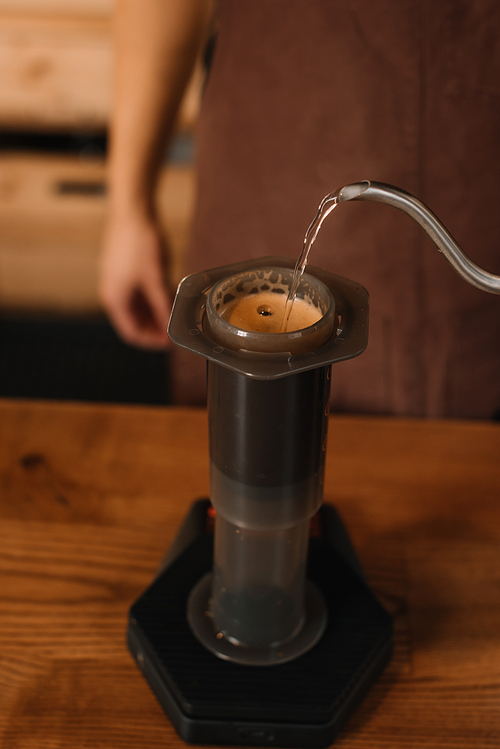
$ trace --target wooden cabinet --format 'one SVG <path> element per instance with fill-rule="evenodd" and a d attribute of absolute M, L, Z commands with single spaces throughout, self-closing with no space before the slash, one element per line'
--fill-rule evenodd
<path fill-rule="evenodd" d="M 48 17 L 53 16 L 78 17 L 89 17 L 108 16 L 111 14 L 113 6 L 113 0 L 0 0 L 0 13 L 14 13 L 23 15 L 40 16 Z"/>
<path fill-rule="evenodd" d="M 109 19 L 100 19 L 0 17 L 0 119 L 2 126 L 36 129 L 45 128 L 105 128 L 109 117 L 110 107 L 112 51 Z"/>
<path fill-rule="evenodd" d="M 97 309 L 96 267 L 105 216 L 105 163 L 96 159 L 83 160 L 75 156 L 50 156 L 31 153 L 8 153 L 0 151 L 0 307 L 35 308 L 78 311 Z M 55 132 L 105 131 L 111 111 L 113 54 L 111 28 L 112 0 L 0 0 L 0 130 Z M 193 166 L 167 166 L 160 181 L 158 198 L 161 216 L 166 223 L 174 255 L 173 274 L 176 279 L 189 231 L 194 189 Z M 179 129 L 190 131 L 196 121 L 202 72 L 197 69 L 182 105 Z"/>
<path fill-rule="evenodd" d="M 0 0 L 0 127 L 31 129 L 105 129 L 111 109 L 112 65 L 113 55 L 110 16 L 105 14 L 94 16 L 68 16 L 45 15 L 35 17 L 27 13 L 15 15 L 2 12 L 3 6 L 12 4 Z M 198 68 L 187 91 L 181 109 L 179 126 L 183 129 L 190 128 L 196 118 L 201 80 L 201 72 Z M 41 2 L 24 0 L 24 5 L 42 6 Z M 94 1 L 93 6 L 102 6 L 103 10 L 108 3 Z M 58 5 L 70 5 L 61 1 Z M 55 0 L 49 6 L 56 5 Z"/>
<path fill-rule="evenodd" d="M 97 295 L 97 263 L 105 217 L 106 204 L 104 163 L 96 159 L 82 160 L 76 157 L 5 154 L 0 156 L 0 306 L 18 309 L 37 309 L 80 312 L 90 312 L 99 309 Z M 170 165 L 162 172 L 158 193 L 159 212 L 173 251 L 172 277 L 177 282 L 180 278 L 182 257 L 188 240 L 194 193 L 194 173 L 191 166 Z"/>

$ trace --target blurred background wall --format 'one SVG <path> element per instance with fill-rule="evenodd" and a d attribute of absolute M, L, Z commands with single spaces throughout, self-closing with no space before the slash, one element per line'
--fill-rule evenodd
<path fill-rule="evenodd" d="M 106 210 L 106 187 L 105 160 L 108 123 L 111 109 L 113 52 L 111 21 L 113 0 L 0 0 L 0 313 L 2 321 L 0 336 L 0 395 L 24 395 L 1 384 L 8 368 L 7 353 L 13 335 L 19 337 L 21 322 L 26 333 L 29 320 L 34 341 L 39 341 L 48 324 L 58 326 L 59 347 L 71 321 L 78 331 L 102 314 L 97 297 L 97 263 Z M 159 211 L 166 225 L 173 252 L 173 281 L 180 280 L 182 256 L 188 240 L 194 193 L 192 131 L 196 120 L 202 75 L 200 65 L 193 78 L 182 107 L 177 137 L 165 160 L 158 192 Z M 14 354 L 10 351 L 10 364 L 14 366 Z"/>

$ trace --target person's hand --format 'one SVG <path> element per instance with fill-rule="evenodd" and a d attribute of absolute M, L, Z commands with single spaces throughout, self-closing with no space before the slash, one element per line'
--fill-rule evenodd
<path fill-rule="evenodd" d="M 100 265 L 99 292 L 101 301 L 119 335 L 128 343 L 147 349 L 163 349 L 168 345 L 167 326 L 171 308 L 171 299 L 165 281 L 166 249 L 160 232 L 153 219 L 143 216 L 130 215 L 120 219 L 112 218 L 108 223 Z"/>

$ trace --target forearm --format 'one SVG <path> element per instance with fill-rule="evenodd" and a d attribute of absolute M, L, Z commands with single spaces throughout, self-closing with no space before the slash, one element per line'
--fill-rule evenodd
<path fill-rule="evenodd" d="M 108 178 L 111 214 L 118 215 L 133 210 L 151 214 L 153 210 L 153 198 L 156 179 L 165 145 L 173 130 L 179 105 L 207 27 L 210 5 L 209 0 L 116 0 L 115 23 L 115 63 L 114 102 L 110 132 L 110 150 L 108 162 Z"/>

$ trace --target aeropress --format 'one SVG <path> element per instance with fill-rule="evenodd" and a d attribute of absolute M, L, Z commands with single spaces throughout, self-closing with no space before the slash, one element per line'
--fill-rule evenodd
<path fill-rule="evenodd" d="M 345 529 L 333 505 L 322 505 L 329 404 L 331 364 L 362 354 L 368 342 L 368 292 L 357 283 L 309 265 L 297 288 L 297 304 L 313 315 L 291 330 L 270 332 L 266 320 L 285 299 L 292 285 L 294 260 L 272 256 L 209 270 L 186 277 L 179 285 L 168 329 L 172 342 L 207 359 L 207 377 L 210 466 L 210 500 L 195 501 L 167 555 L 159 574 L 130 610 L 127 644 L 181 738 L 192 743 L 295 747 L 327 747 L 388 662 L 392 646 L 392 621 L 368 586 Z M 333 201 L 370 200 L 392 204 L 415 219 L 468 282 L 500 294 L 500 279 L 473 265 L 432 212 L 411 195 L 391 186 L 366 181 L 347 186 L 327 197 Z M 242 310 L 256 321 L 249 326 Z"/>

